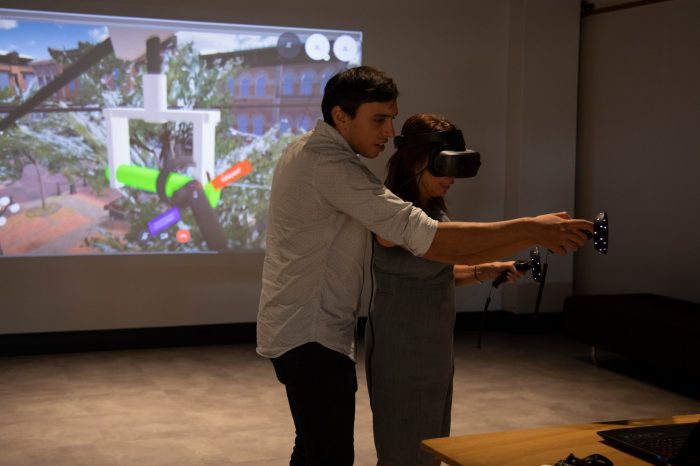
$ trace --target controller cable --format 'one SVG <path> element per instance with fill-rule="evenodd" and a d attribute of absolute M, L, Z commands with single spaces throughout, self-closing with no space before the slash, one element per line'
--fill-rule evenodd
<path fill-rule="evenodd" d="M 489 290 L 489 294 L 485 303 L 485 305 L 481 315 L 480 325 L 476 347 L 480 349 L 481 347 L 482 339 L 485 327 L 486 315 L 491 301 L 493 290 L 499 287 L 503 283 L 507 281 L 508 275 L 508 270 L 503 270 L 493 281 Z M 534 253 L 532 254 L 530 263 L 521 260 L 515 261 L 514 265 L 517 271 L 524 272 L 536 266 L 535 264 Z M 534 277 L 534 270 L 533 275 Z"/>
<path fill-rule="evenodd" d="M 482 314 L 481 313 L 480 325 L 477 342 L 476 347 L 480 349 L 481 348 L 482 338 L 484 332 L 486 316 L 491 300 L 493 290 L 498 287 L 493 284 L 489 289 L 489 293 L 487 298 L 485 304 Z"/>
<path fill-rule="evenodd" d="M 481 347 L 483 333 L 485 328 L 486 315 L 491 301 L 493 290 L 499 287 L 503 282 L 507 281 L 507 270 L 502 272 L 497 278 L 493 280 L 489 289 L 489 294 L 486 300 L 484 308 L 482 314 L 481 313 L 480 325 L 476 347 L 480 349 Z"/>

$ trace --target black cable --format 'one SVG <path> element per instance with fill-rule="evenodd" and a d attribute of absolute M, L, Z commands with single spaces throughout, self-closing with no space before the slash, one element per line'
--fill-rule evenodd
<path fill-rule="evenodd" d="M 508 270 L 504 270 L 492 281 L 488 297 L 486 301 L 484 309 L 481 316 L 480 328 L 478 333 L 477 348 L 481 348 L 482 337 L 485 327 L 486 314 L 491 300 L 493 289 L 497 288 L 508 279 Z M 539 263 L 539 260 L 535 261 L 532 256 L 535 253 L 531 253 L 531 257 L 530 263 L 518 260 L 514 262 L 514 264 L 516 271 L 524 272 L 530 269 L 533 269 L 533 279 L 535 271 L 533 267 L 535 262 Z"/>
<path fill-rule="evenodd" d="M 481 316 L 480 327 L 478 335 L 477 343 L 476 347 L 480 349 L 481 348 L 482 336 L 484 332 L 485 326 L 486 314 L 488 310 L 491 300 L 492 292 L 495 287 L 493 284 L 490 288 L 489 294 L 485 303 L 485 307 L 484 308 Z"/>

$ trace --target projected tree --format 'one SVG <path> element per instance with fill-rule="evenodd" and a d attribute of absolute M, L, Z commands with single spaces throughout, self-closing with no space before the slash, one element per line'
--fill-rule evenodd
<path fill-rule="evenodd" d="M 47 195 L 43 178 L 43 173 L 60 174 L 72 185 L 81 181 L 88 183 L 98 192 L 106 187 L 106 182 L 98 178 L 94 169 L 97 161 L 105 159 L 105 149 L 99 138 L 100 131 L 94 132 L 99 126 L 97 122 L 85 115 L 60 115 L 55 114 L 40 120 L 25 119 L 16 126 L 0 134 L 0 179 L 9 180 L 19 180 L 25 172 L 25 166 L 33 165 L 41 201 L 41 210 L 52 210 L 46 200 Z"/>
<path fill-rule="evenodd" d="M 0 134 L 0 179 L 17 180 L 21 178 L 27 165 L 33 165 L 41 201 L 40 210 L 49 213 L 58 207 L 47 205 L 47 194 L 43 180 L 44 174 L 61 174 L 71 186 L 80 181 L 90 185 L 97 194 L 105 189 L 107 184 L 97 168 L 104 165 L 106 158 L 102 118 L 99 112 L 80 110 L 88 104 L 97 109 L 118 95 L 122 96 L 119 100 L 124 103 L 130 99 L 130 93 L 114 93 L 103 77 L 108 70 L 125 64 L 112 56 L 105 59 L 80 77 L 80 84 L 69 101 L 62 98 L 62 94 L 54 95 L 42 103 L 41 109 L 20 119 L 16 124 Z M 93 47 L 89 42 L 79 42 L 78 48 L 69 52 L 49 49 L 53 60 L 59 67 L 64 68 L 72 64 L 86 51 Z M 22 93 L 15 87 L 6 87 L 0 95 L 3 103 L 16 106 L 27 100 L 37 89 L 37 85 L 31 85 Z"/>
<path fill-rule="evenodd" d="M 71 84 L 69 93 L 63 90 L 46 99 L 34 113 L 22 117 L 16 124 L 0 134 L 0 181 L 10 182 L 24 178 L 25 186 L 29 176 L 26 167 L 33 165 L 38 196 L 42 200 L 37 206 L 23 211 L 26 215 L 51 215 L 61 209 L 61 199 L 46 202 L 56 192 L 48 190 L 42 177 L 61 175 L 71 187 L 77 184 L 88 187 L 91 193 L 98 198 L 109 193 L 105 170 L 107 165 L 106 130 L 102 108 L 144 106 L 143 90 L 144 63 L 119 60 L 111 53 L 86 70 Z M 294 135 L 275 126 L 260 136 L 237 132 L 232 127 L 233 98 L 225 87 L 241 72 L 242 66 L 233 59 L 205 62 L 191 43 L 181 43 L 171 40 L 163 44 L 163 71 L 167 77 L 168 108 L 191 109 L 220 109 L 222 118 L 216 128 L 215 159 L 216 175 L 245 160 L 254 168 L 243 179 L 224 187 L 215 211 L 232 248 L 261 248 L 265 246 L 265 221 L 275 157 Z M 191 240 L 182 245 L 172 234 L 167 238 L 143 238 L 149 222 L 170 207 L 154 194 L 123 186 L 116 200 L 114 190 L 104 202 L 127 230 L 110 228 L 98 222 L 83 243 L 88 249 L 110 253 L 124 251 L 198 251 L 207 249 L 191 212 L 182 208 L 179 225 L 191 231 Z M 161 170 L 164 144 L 172 148 L 176 160 L 185 166 L 192 157 L 192 124 L 165 122 L 158 124 L 129 119 L 130 158 L 133 165 Z M 53 60 L 62 70 L 71 66 L 95 46 L 81 41 L 74 50 L 49 50 Z M 4 104 L 19 105 L 36 89 L 28 89 L 22 94 L 10 88 L 0 91 L 0 98 Z M 178 170 L 186 173 L 186 167 Z"/>
<path fill-rule="evenodd" d="M 233 248 L 264 247 L 264 227 L 272 170 L 274 166 L 273 153 L 292 136 L 288 133 L 280 140 L 275 127 L 264 136 L 256 137 L 231 130 L 231 112 L 233 105 L 231 94 L 220 90 L 241 71 L 241 66 L 232 60 L 214 62 L 208 67 L 190 43 L 167 49 L 164 55 L 164 71 L 167 77 L 169 107 L 186 109 L 215 108 L 221 109 L 221 120 L 216 130 L 215 161 L 217 174 L 246 159 L 254 168 L 241 182 L 226 187 L 216 210 L 221 225 Z M 91 246 L 109 252 L 124 250 L 167 251 L 194 251 L 206 249 L 201 234 L 191 212 L 181 208 L 179 224 L 192 232 L 191 240 L 182 245 L 171 235 L 166 238 L 154 238 L 143 234 L 151 220 L 168 207 L 157 196 L 129 188 L 122 188 L 124 196 L 112 204 L 111 208 L 120 210 L 130 227 L 129 232 L 119 239 L 104 229 L 99 237 L 90 239 Z M 186 173 L 187 160 L 191 161 L 192 125 L 170 122 L 155 124 L 137 120 L 130 120 L 131 159 L 135 165 L 161 168 L 164 142 L 170 145 L 176 161 Z M 143 94 L 136 94 L 131 103 L 136 106 L 142 106 Z M 134 77 L 134 86 L 140 90 L 142 74 Z"/>

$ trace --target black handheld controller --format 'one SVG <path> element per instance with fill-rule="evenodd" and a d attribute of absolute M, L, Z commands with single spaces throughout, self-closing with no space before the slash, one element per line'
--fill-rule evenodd
<path fill-rule="evenodd" d="M 522 272 L 529 270 L 532 270 L 532 277 L 535 282 L 542 282 L 544 274 L 538 248 L 535 248 L 530 251 L 530 262 L 519 260 L 514 262 L 515 269 Z M 507 271 L 503 271 L 492 283 L 493 288 L 497 288 L 507 280 Z"/>
<path fill-rule="evenodd" d="M 592 234 L 587 230 L 583 230 L 589 239 L 593 239 L 594 243 L 594 249 L 600 254 L 607 255 L 608 247 L 609 224 L 608 219 L 608 215 L 606 211 L 603 211 L 598 214 L 594 220 L 594 231 Z"/>
<path fill-rule="evenodd" d="M 531 268 L 531 264 L 525 261 L 517 260 L 514 264 L 516 270 L 521 272 L 525 272 Z M 507 270 L 500 273 L 496 279 L 492 283 L 493 288 L 497 288 L 503 283 L 507 280 L 507 275 L 508 271 Z"/>

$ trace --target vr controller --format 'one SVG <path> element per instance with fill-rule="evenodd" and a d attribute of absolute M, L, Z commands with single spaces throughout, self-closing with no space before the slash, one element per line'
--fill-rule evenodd
<path fill-rule="evenodd" d="M 587 230 L 583 230 L 589 239 L 593 239 L 595 250 L 600 254 L 607 255 L 608 245 L 608 233 L 609 229 L 607 212 L 603 211 L 597 215 L 594 221 L 594 233 L 591 233 Z"/>
<path fill-rule="evenodd" d="M 533 248 L 530 252 L 530 261 L 528 262 L 520 260 L 515 261 L 514 265 L 517 271 L 524 272 L 532 269 L 532 277 L 535 282 L 539 282 L 543 281 L 544 275 L 539 250 L 538 248 Z M 497 288 L 507 280 L 507 271 L 503 271 L 492 283 L 493 288 Z"/>
<path fill-rule="evenodd" d="M 589 239 L 593 239 L 594 243 L 594 248 L 600 255 L 607 255 L 608 247 L 608 239 L 609 225 L 607 212 L 603 211 L 598 214 L 594 221 L 594 232 L 591 233 L 587 230 L 583 230 Z M 540 256 L 539 250 L 537 247 L 530 250 L 530 262 L 519 260 L 514 263 L 516 270 L 523 272 L 532 269 L 532 274 L 534 282 L 543 282 L 545 273 Z M 503 271 L 492 283 L 493 287 L 497 288 L 507 280 L 507 271 Z"/>
<path fill-rule="evenodd" d="M 397 150 L 407 147 L 426 145 L 430 148 L 428 170 L 433 176 L 440 177 L 448 176 L 458 178 L 475 177 L 481 164 L 479 152 L 467 149 L 464 140 L 461 130 L 450 130 L 410 135 L 399 135 L 394 138 L 394 144 Z"/>
<path fill-rule="evenodd" d="M 536 302 L 534 310 L 534 316 L 538 315 L 548 268 L 547 262 L 542 261 L 540 255 L 539 248 L 535 247 L 530 252 L 530 258 L 529 262 L 520 260 L 514 262 L 516 270 L 523 272 L 531 269 L 533 280 L 539 284 Z M 597 252 L 606 256 L 608 248 L 608 237 L 609 229 L 607 212 L 603 211 L 597 215 L 594 221 L 594 234 L 584 230 L 586 234 L 589 238 L 594 240 L 594 247 Z M 484 331 L 486 315 L 491 299 L 491 292 L 493 288 L 497 288 L 507 280 L 507 271 L 503 271 L 492 283 L 492 288 L 486 301 L 484 309 L 482 313 L 480 329 L 478 335 L 477 348 L 481 348 L 482 339 Z"/>
<path fill-rule="evenodd" d="M 530 263 L 524 261 L 518 260 L 514 264 L 516 270 L 521 272 L 525 272 L 531 269 L 532 267 Z M 501 284 L 507 281 L 507 275 L 508 271 L 503 271 L 492 283 L 493 288 L 498 288 Z"/>

